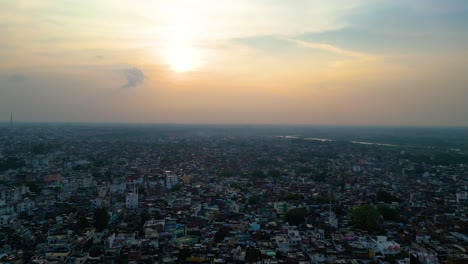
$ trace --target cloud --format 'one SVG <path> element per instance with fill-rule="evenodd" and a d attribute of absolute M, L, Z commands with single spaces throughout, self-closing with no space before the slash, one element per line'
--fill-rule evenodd
<path fill-rule="evenodd" d="M 25 75 L 17 74 L 13 74 L 9 76 L 5 79 L 9 82 L 12 83 L 17 83 L 22 82 L 28 79 Z"/>
<path fill-rule="evenodd" d="M 137 86 L 143 83 L 145 79 L 145 76 L 143 72 L 139 69 L 135 67 L 131 67 L 133 68 L 126 69 L 124 72 L 127 79 L 127 83 L 121 86 L 121 88 L 125 89 Z"/>
<path fill-rule="evenodd" d="M 351 50 L 344 49 L 328 44 L 322 43 L 310 42 L 299 40 L 294 40 L 290 40 L 295 43 L 299 46 L 308 48 L 317 49 L 349 57 L 356 59 L 368 59 L 372 57 L 370 54 L 363 53 Z"/>

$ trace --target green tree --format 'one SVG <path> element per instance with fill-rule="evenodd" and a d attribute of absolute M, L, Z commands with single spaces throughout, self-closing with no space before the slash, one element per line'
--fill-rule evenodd
<path fill-rule="evenodd" d="M 106 228 L 108 224 L 110 218 L 108 213 L 106 209 L 104 208 L 97 208 L 94 212 L 94 225 L 95 227 L 99 232 Z"/>
<path fill-rule="evenodd" d="M 98 257 L 102 255 L 102 249 L 99 247 L 95 247 L 97 246 L 93 247 L 89 250 L 89 255 L 90 257 L 94 257 L 94 258 Z"/>
<path fill-rule="evenodd" d="M 285 200 L 289 201 L 290 200 L 299 200 L 303 199 L 303 196 L 300 194 L 293 193 L 289 193 L 289 194 L 285 196 Z"/>
<path fill-rule="evenodd" d="M 379 205 L 378 208 L 378 210 L 382 216 L 384 220 L 389 221 L 397 221 L 401 220 L 401 217 L 396 209 L 391 208 L 385 205 Z"/>
<path fill-rule="evenodd" d="M 339 216 L 343 215 L 344 213 L 344 211 L 342 205 L 338 204 L 334 204 L 332 208 L 334 213 Z"/>
<path fill-rule="evenodd" d="M 381 189 L 381 190 L 378 191 L 376 197 L 377 201 L 381 201 L 387 203 L 397 202 L 401 202 L 401 200 L 397 198 L 397 197 L 386 191 Z"/>
<path fill-rule="evenodd" d="M 150 221 L 150 217 L 151 217 L 147 210 L 143 211 L 142 211 L 140 215 L 140 222 L 143 226 L 149 219 Z"/>
<path fill-rule="evenodd" d="M 222 170 L 220 174 L 221 177 L 232 177 L 233 175 L 232 171 L 228 170 Z"/>
<path fill-rule="evenodd" d="M 28 188 L 29 186 L 29 191 L 34 193 L 39 194 L 40 192 L 39 186 L 34 182 L 29 182 L 25 185 L 27 185 Z"/>
<path fill-rule="evenodd" d="M 265 176 L 264 172 L 261 170 L 255 170 L 252 172 L 252 176 L 255 178 L 264 178 Z"/>
<path fill-rule="evenodd" d="M 278 170 L 271 170 L 268 172 L 268 176 L 269 176 L 276 179 L 281 177 L 281 172 Z"/>
<path fill-rule="evenodd" d="M 138 193 L 141 194 L 146 194 L 146 188 L 143 186 L 138 186 Z"/>
<path fill-rule="evenodd" d="M 19 219 L 28 219 L 29 217 L 28 213 L 23 211 L 24 212 L 21 212 L 18 216 Z"/>
<path fill-rule="evenodd" d="M 93 170 L 92 175 L 93 177 L 97 179 L 102 177 L 103 176 L 101 172 L 98 170 Z"/>
<path fill-rule="evenodd" d="M 300 208 L 296 208 L 288 210 L 285 214 L 283 219 L 291 225 L 297 225 L 301 224 L 305 222 L 306 210 L 305 208 L 301 207 Z"/>
<path fill-rule="evenodd" d="M 16 157 L 11 157 L 4 160 L 0 160 L 0 171 L 5 170 L 12 169 L 16 169 L 21 167 L 25 165 L 25 164 L 24 160 L 22 160 Z"/>
<path fill-rule="evenodd" d="M 234 182 L 230 183 L 230 186 L 234 188 L 240 188 L 240 185 L 238 183 Z"/>
<path fill-rule="evenodd" d="M 184 260 L 192 255 L 192 253 L 189 247 L 184 247 L 180 252 L 179 256 L 180 258 L 180 259 Z"/>
<path fill-rule="evenodd" d="M 179 183 L 175 185 L 174 185 L 170 191 L 175 192 L 180 191 L 182 187 L 183 186 Z"/>
<path fill-rule="evenodd" d="M 257 204 L 259 202 L 260 198 L 259 196 L 253 195 L 255 196 L 251 196 L 248 200 L 248 204 L 251 205 Z"/>
<path fill-rule="evenodd" d="M 224 239 L 228 234 L 230 230 L 228 227 L 223 226 L 219 228 L 215 234 L 214 241 L 217 243 L 222 242 Z"/>
<path fill-rule="evenodd" d="M 314 173 L 311 177 L 314 181 L 319 182 L 323 182 L 327 179 L 328 175 L 328 172 L 324 171 L 322 171 Z"/>
<path fill-rule="evenodd" d="M 83 216 L 79 218 L 77 222 L 77 228 L 80 229 L 86 228 L 90 226 L 88 221 L 86 217 Z"/>
<path fill-rule="evenodd" d="M 353 209 L 350 214 L 349 217 L 354 226 L 358 228 L 370 231 L 375 230 L 378 228 L 378 222 L 380 217 L 380 213 L 379 212 L 374 206 L 368 205 L 363 205 L 365 206 L 360 206 Z"/>
<path fill-rule="evenodd" d="M 47 147 L 43 144 L 37 144 L 32 147 L 32 152 L 35 154 L 45 154 L 47 151 Z"/>

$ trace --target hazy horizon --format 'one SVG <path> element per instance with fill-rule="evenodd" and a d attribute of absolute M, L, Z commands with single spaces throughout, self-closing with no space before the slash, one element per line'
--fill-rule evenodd
<path fill-rule="evenodd" d="M 443 1 L 432 0 L 396 1 L 373 0 L 329 1 L 278 1 L 274 0 L 204 1 L 177 0 L 173 1 L 13 1 L 0 3 L 0 58 L 4 63 L 0 64 L 0 122 L 8 122 L 12 111 L 15 123 L 30 122 L 62 123 L 248 125 L 464 127 L 468 127 L 468 59 L 468 2 L 459 0 Z"/>
<path fill-rule="evenodd" d="M 435 129 L 468 129 L 468 125 L 395 125 L 389 124 L 379 125 L 357 124 L 304 124 L 296 123 L 298 124 L 278 123 L 178 123 L 174 122 L 170 123 L 154 122 L 94 122 L 69 121 L 13 121 L 13 127 L 17 126 L 40 125 L 71 125 L 84 126 L 88 125 L 97 126 L 153 126 L 193 126 L 197 127 L 212 126 L 240 127 L 244 126 L 249 127 L 279 127 L 317 128 L 364 128 L 380 128 L 384 129 L 387 128 L 416 129 L 432 128 Z M 0 121 L 0 126 L 11 126 L 10 120 Z"/>

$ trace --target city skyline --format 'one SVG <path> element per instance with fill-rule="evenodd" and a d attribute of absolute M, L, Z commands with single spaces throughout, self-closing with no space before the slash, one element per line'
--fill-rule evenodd
<path fill-rule="evenodd" d="M 319 1 L 263 1 L 140 1 L 136 4 L 129 1 L 66 1 L 14 1 L 1 4 L 0 43 L 0 94 L 0 121 L 9 122 L 12 112 L 16 123 L 27 122 L 156 123 L 332 125 L 463 126 L 468 126 L 468 78 L 466 74 L 468 51 L 468 4 L 464 1 Z"/>

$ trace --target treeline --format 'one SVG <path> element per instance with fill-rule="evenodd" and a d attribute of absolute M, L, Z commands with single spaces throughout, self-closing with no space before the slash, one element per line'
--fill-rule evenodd
<path fill-rule="evenodd" d="M 468 155 L 464 154 L 444 152 L 438 152 L 440 153 L 428 154 L 410 154 L 402 155 L 401 158 L 407 159 L 413 162 L 421 164 L 422 163 L 433 165 L 439 165 L 446 166 L 460 164 L 468 164 Z"/>
<path fill-rule="evenodd" d="M 0 160 L 0 171 L 1 171 L 12 169 L 16 169 L 25 166 L 25 161 L 16 157 L 10 157 L 2 160 Z"/>
<path fill-rule="evenodd" d="M 349 217 L 354 227 L 357 228 L 369 231 L 374 231 L 379 230 L 381 220 L 385 221 L 389 221 L 398 222 L 403 220 L 403 219 L 397 210 L 386 205 L 380 205 L 376 207 L 372 205 L 365 205 L 356 207 L 350 212 Z"/>

